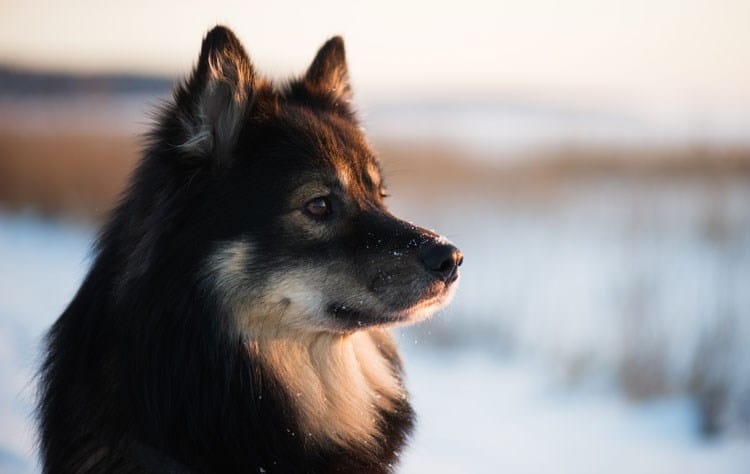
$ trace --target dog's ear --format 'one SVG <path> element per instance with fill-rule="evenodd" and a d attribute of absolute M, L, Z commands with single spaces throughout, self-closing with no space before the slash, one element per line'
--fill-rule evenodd
<path fill-rule="evenodd" d="M 200 156 L 210 156 L 220 159 L 228 155 L 235 144 L 252 102 L 255 77 L 252 65 L 243 47 L 231 30 L 222 26 L 216 26 L 204 38 L 198 63 L 192 75 L 185 85 L 177 91 L 175 98 L 184 139 L 179 146 L 186 154 Z"/>
<path fill-rule="evenodd" d="M 327 41 L 319 50 L 304 77 L 304 82 L 310 92 L 321 97 L 328 99 L 334 106 L 347 108 L 351 100 L 351 92 L 345 55 L 344 40 L 339 36 L 335 36 Z"/>

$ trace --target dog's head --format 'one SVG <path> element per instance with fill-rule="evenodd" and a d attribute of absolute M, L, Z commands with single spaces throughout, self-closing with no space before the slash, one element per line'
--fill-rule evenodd
<path fill-rule="evenodd" d="M 174 104 L 162 117 L 161 135 L 153 137 L 179 156 L 171 166 L 184 174 L 184 186 L 199 191 L 189 202 L 191 216 L 185 219 L 205 241 L 202 279 L 239 319 L 239 326 L 254 331 L 323 331 L 346 332 L 373 326 L 409 323 L 429 316 L 449 301 L 456 286 L 462 253 L 440 236 L 392 216 L 383 201 L 386 195 L 379 164 L 353 114 L 343 42 L 338 36 L 323 45 L 305 75 L 283 85 L 275 85 L 258 75 L 238 39 L 226 28 L 216 27 L 205 38 L 197 67 L 189 80 L 176 91 Z"/>

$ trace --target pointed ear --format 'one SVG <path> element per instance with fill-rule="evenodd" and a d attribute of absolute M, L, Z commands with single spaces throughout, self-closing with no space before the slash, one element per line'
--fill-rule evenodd
<path fill-rule="evenodd" d="M 327 41 L 320 49 L 306 73 L 304 80 L 309 89 L 314 93 L 323 95 L 333 101 L 334 105 L 347 105 L 351 100 L 351 93 L 343 39 L 339 36 L 335 36 Z"/>
<path fill-rule="evenodd" d="M 255 77 L 252 65 L 240 42 L 230 29 L 218 25 L 208 33 L 204 39 L 198 63 L 191 77 L 185 86 L 178 90 L 176 97 L 180 124 L 184 134 L 184 139 L 180 147 L 186 153 L 194 155 L 209 155 L 219 158 L 227 156 L 235 144 L 251 104 Z"/>

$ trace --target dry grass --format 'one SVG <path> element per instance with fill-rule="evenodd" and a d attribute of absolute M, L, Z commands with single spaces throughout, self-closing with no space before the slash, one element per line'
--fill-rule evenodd
<path fill-rule="evenodd" d="M 389 186 L 394 194 L 405 197 L 418 196 L 422 199 L 475 195 L 485 199 L 553 200 L 561 189 L 581 181 L 608 178 L 643 180 L 656 179 L 691 179 L 715 181 L 750 178 L 750 149 L 678 149 L 664 150 L 560 149 L 507 160 L 494 160 L 490 157 L 450 147 L 426 144 L 380 143 L 377 147 L 384 162 Z M 122 134 L 94 135 L 59 132 L 17 133 L 0 130 L 0 206 L 17 209 L 30 207 L 47 214 L 67 214 L 98 219 L 111 207 L 140 155 L 139 137 Z"/>
<path fill-rule="evenodd" d="M 139 147 L 136 139 L 128 136 L 91 136 L 60 134 L 19 134 L 0 133 L 0 200 L 4 207 L 17 208 L 31 207 L 45 214 L 72 214 L 78 216 L 100 218 L 113 203 L 124 184 L 139 155 Z"/>
<path fill-rule="evenodd" d="M 511 156 L 495 156 L 443 146 L 389 143 L 378 147 L 385 158 L 386 170 L 391 182 L 400 189 L 419 187 L 419 192 L 432 191 L 435 195 L 480 193 L 484 198 L 519 199 L 527 200 L 554 199 L 563 188 L 585 182 L 607 179 L 660 182 L 666 179 L 675 179 L 717 182 L 732 179 L 750 179 L 750 148 L 677 148 L 657 149 L 580 147 L 551 149 Z"/>

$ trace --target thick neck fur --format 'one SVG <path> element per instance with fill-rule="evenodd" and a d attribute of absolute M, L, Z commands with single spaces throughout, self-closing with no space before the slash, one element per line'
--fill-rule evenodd
<path fill-rule="evenodd" d="M 158 327 L 170 323 L 163 319 L 170 310 L 188 310 L 179 317 L 208 321 L 217 316 L 187 309 L 196 302 L 172 300 L 174 307 L 154 307 L 144 315 L 153 319 L 137 328 L 129 310 L 109 312 L 110 303 L 98 290 L 94 273 L 86 286 L 49 335 L 50 353 L 44 369 L 42 446 L 47 472 L 88 472 L 141 472 L 141 459 L 132 448 L 144 445 L 164 455 L 164 460 L 186 466 L 188 472 L 257 472 L 261 466 L 269 472 L 389 472 L 412 426 L 412 413 L 400 384 L 398 356 L 388 334 L 377 330 L 347 335 L 322 334 L 308 339 L 260 339 L 231 342 L 231 338 L 194 335 L 213 328 L 191 328 L 175 335 Z M 226 348 L 216 350 L 217 343 Z"/>
<path fill-rule="evenodd" d="M 41 375 L 41 446 L 46 472 L 130 472 L 147 471 L 132 446 L 145 445 L 188 468 L 188 472 L 257 472 L 261 466 L 269 472 L 389 472 L 412 426 L 412 413 L 400 384 L 400 360 L 388 333 L 377 329 L 346 335 L 321 334 L 309 337 L 281 338 L 239 338 L 223 327 L 221 312 L 213 308 L 210 298 L 191 286 L 187 267 L 163 274 L 147 269 L 142 277 L 124 282 L 114 268 L 122 268 L 119 246 L 104 246 L 79 293 L 49 334 L 47 356 Z M 103 238 L 116 234 L 116 226 Z"/>
<path fill-rule="evenodd" d="M 371 449 L 379 447 L 384 435 L 381 429 L 384 421 L 382 413 L 393 412 L 406 397 L 392 363 L 386 359 L 385 354 L 394 354 L 395 350 L 388 334 L 381 330 L 376 329 L 345 335 L 330 333 L 316 333 L 303 336 L 250 339 L 247 344 L 250 353 L 263 362 L 287 390 L 293 403 L 305 443 L 323 446 L 331 444 L 344 447 L 367 446 Z"/>

